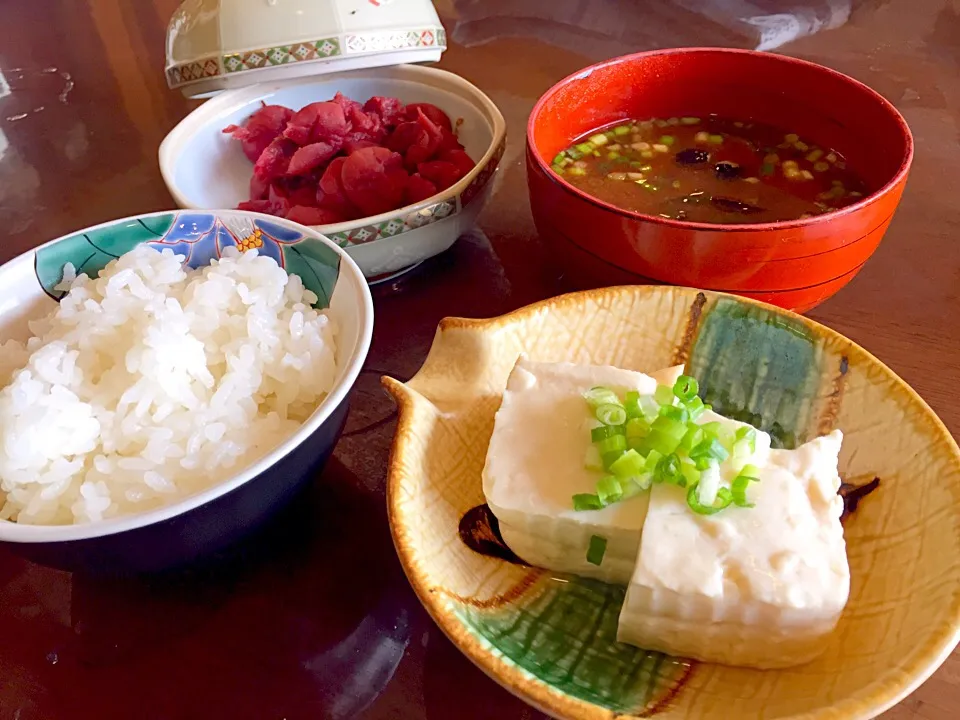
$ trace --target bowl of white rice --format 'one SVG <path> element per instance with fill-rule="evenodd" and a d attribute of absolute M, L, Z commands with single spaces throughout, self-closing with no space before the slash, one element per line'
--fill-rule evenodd
<path fill-rule="evenodd" d="M 248 534 L 285 506 L 316 477 L 341 433 L 347 412 L 347 398 L 368 353 L 373 324 L 372 299 L 360 269 L 337 245 L 312 230 L 281 219 L 237 211 L 159 212 L 111 222 L 51 241 L 0 266 L 0 541 L 13 551 L 41 563 L 65 569 L 149 573 L 188 563 L 221 549 Z"/>

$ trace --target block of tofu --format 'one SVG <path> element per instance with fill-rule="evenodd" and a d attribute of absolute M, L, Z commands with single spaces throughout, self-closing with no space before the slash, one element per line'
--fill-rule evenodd
<path fill-rule="evenodd" d="M 760 467 L 760 482 L 751 484 L 747 494 L 755 508 L 732 507 L 711 516 L 696 515 L 687 507 L 684 490 L 671 485 L 655 485 L 651 491 L 638 559 L 629 585 L 619 621 L 618 640 L 645 648 L 716 663 L 763 668 L 783 667 L 807 662 L 820 654 L 848 599 L 850 577 L 840 517 L 843 505 L 839 495 L 838 456 L 843 438 L 839 430 L 792 450 L 769 450 L 765 462 L 752 461 Z"/>
<path fill-rule="evenodd" d="M 682 372 L 682 365 L 650 375 L 611 367 L 537 362 L 521 357 L 512 371 L 495 422 L 483 472 L 483 490 L 488 504 L 497 518 L 504 541 L 520 557 L 532 565 L 625 585 L 630 580 L 636 561 L 649 495 L 646 491 L 632 499 L 595 511 L 574 511 L 572 501 L 573 494 L 595 492 L 599 474 L 584 467 L 586 452 L 591 444 L 589 430 L 596 425 L 582 394 L 598 384 L 622 393 L 632 389 L 648 395 L 654 392 L 658 383 L 673 385 Z M 607 538 L 607 550 L 599 567 L 585 561 L 592 534 Z"/>

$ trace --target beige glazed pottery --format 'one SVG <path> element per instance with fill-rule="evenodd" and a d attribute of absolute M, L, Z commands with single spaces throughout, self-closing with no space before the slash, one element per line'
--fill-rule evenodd
<path fill-rule="evenodd" d="M 753 301 L 674 287 L 620 287 L 566 295 L 490 320 L 445 319 L 422 369 L 406 385 L 386 377 L 383 383 L 399 404 L 400 417 L 388 475 L 388 506 L 395 543 L 406 572 L 421 601 L 441 628 L 473 662 L 506 688 L 554 717 L 590 720 L 641 717 L 714 719 L 789 718 L 871 718 L 905 697 L 938 667 L 957 644 L 960 627 L 960 451 L 947 430 L 921 398 L 881 362 L 844 337 L 807 319 Z M 750 670 L 686 661 L 614 642 L 624 588 L 553 574 L 509 561 L 483 508 L 481 473 L 494 418 L 510 370 L 521 351 L 535 360 L 604 364 L 650 372 L 682 361 L 699 381 L 702 396 L 723 414 L 754 422 L 788 448 L 837 427 L 845 433 L 839 473 L 846 484 L 862 488 L 879 477 L 879 484 L 844 521 L 852 580 L 849 602 L 825 654 L 809 665 L 774 671 Z"/>

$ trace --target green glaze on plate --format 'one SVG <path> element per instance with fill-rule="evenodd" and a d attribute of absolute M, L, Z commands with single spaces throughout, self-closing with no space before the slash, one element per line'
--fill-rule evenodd
<path fill-rule="evenodd" d="M 691 669 L 691 663 L 616 642 L 618 617 L 625 593 L 624 588 L 577 577 L 541 578 L 518 602 L 486 611 L 454 600 L 454 612 L 497 653 L 532 676 L 569 695 L 619 713 L 634 713 L 652 707 L 665 692 L 679 684 Z"/>
<path fill-rule="evenodd" d="M 730 298 L 720 298 L 703 315 L 686 370 L 699 380 L 701 397 L 721 414 L 750 424 L 769 433 L 775 447 L 793 448 L 809 439 L 806 433 L 822 372 L 818 340 L 799 321 L 762 307 L 746 305 Z"/>

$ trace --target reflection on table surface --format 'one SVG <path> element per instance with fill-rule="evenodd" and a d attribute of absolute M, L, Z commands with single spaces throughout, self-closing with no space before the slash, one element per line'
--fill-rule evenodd
<path fill-rule="evenodd" d="M 920 392 L 956 435 L 960 430 L 960 413 L 952 391 L 960 381 L 960 242 L 960 208 L 954 195 L 960 163 L 960 3 L 943 0 L 820 0 L 788 4 L 767 0 L 721 0 L 705 5 L 687 0 L 660 3 L 508 0 L 441 0 L 437 4 L 452 43 L 439 66 L 465 76 L 490 95 L 507 118 L 509 139 L 497 192 L 474 232 L 412 273 L 374 288 L 377 319 L 372 352 L 355 391 L 348 426 L 331 463 L 306 499 L 263 533 L 203 569 L 139 581 L 105 581 L 39 568 L 0 551 L 0 718 L 370 718 L 544 718 L 482 675 L 445 639 L 423 610 L 403 576 L 390 539 L 384 503 L 385 469 L 395 423 L 394 408 L 378 387 L 381 373 L 410 378 L 422 362 L 443 315 L 492 316 L 572 288 L 536 236 L 529 213 L 523 163 L 525 120 L 535 99 L 557 80 L 595 60 L 631 51 L 679 45 L 772 46 L 781 52 L 828 64 L 875 87 L 903 111 L 918 141 L 914 170 L 899 212 L 879 251 L 853 283 L 811 315 L 873 351 Z M 165 24 L 179 0 L 141 0 L 133 3 L 8 0 L 0 6 L 0 232 L 2 260 L 76 228 L 173 205 L 158 172 L 156 150 L 163 137 L 195 104 L 166 89 L 162 74 Z M 896 720 L 953 718 L 960 707 L 960 660 L 953 658 L 915 694 L 885 716 Z"/>

